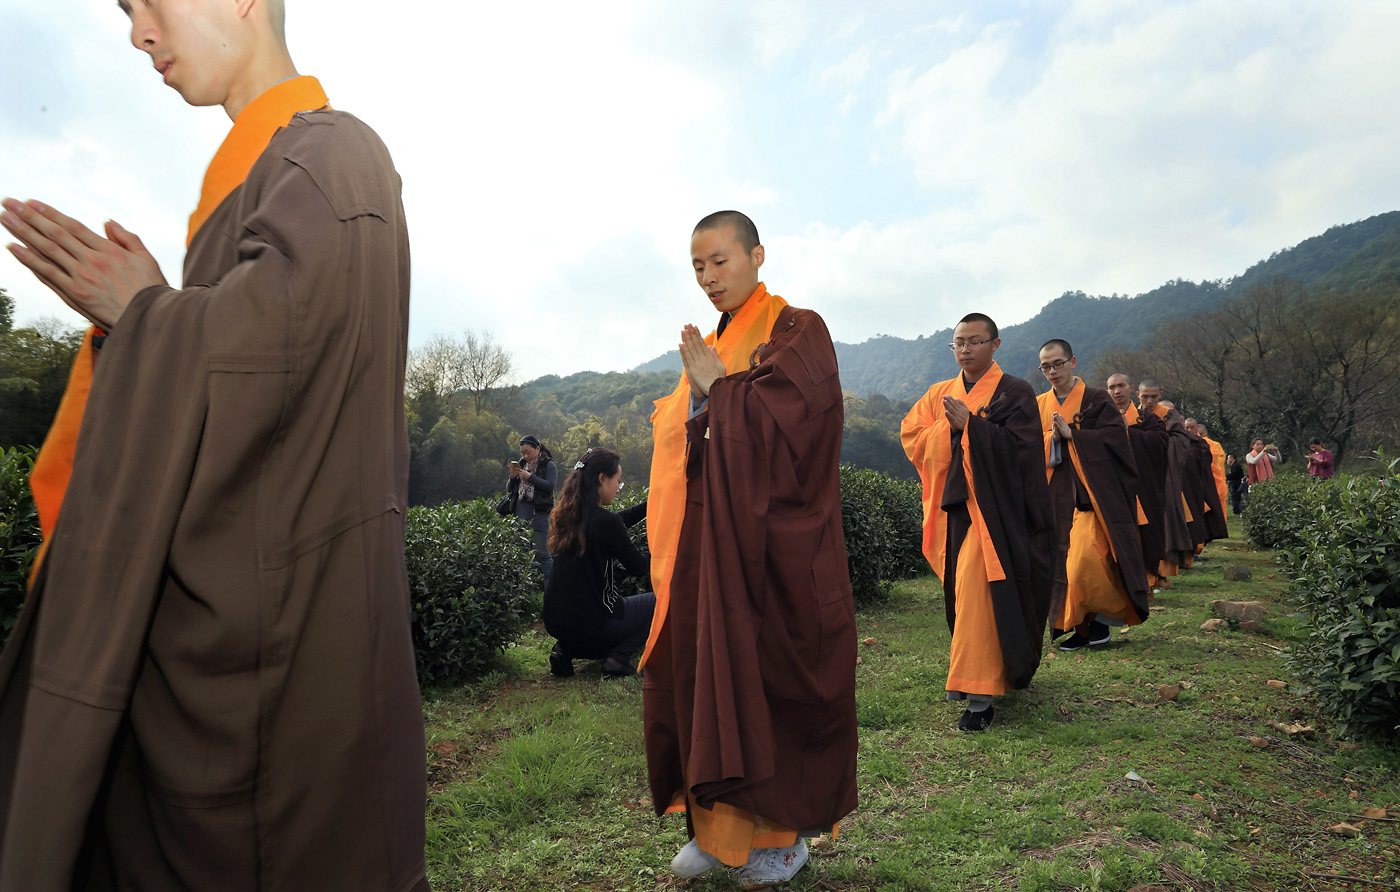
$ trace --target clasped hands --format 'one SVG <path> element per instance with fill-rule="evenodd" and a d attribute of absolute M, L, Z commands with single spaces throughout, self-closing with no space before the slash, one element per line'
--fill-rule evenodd
<path fill-rule="evenodd" d="M 727 371 L 716 350 L 710 345 L 706 344 L 698 328 L 688 323 L 683 329 L 681 335 L 681 342 L 678 346 L 686 376 L 689 382 L 692 396 L 697 401 L 707 398 L 714 382 L 726 376 Z"/>
<path fill-rule="evenodd" d="M 144 288 L 167 283 L 157 263 L 139 238 L 114 221 L 108 221 L 104 226 L 106 237 L 99 236 L 81 223 L 37 201 L 21 202 L 6 197 L 0 222 L 20 243 L 7 245 L 11 253 L 74 310 L 105 330 L 114 327 L 133 297 Z"/>
<path fill-rule="evenodd" d="M 1067 441 L 1073 439 L 1072 429 L 1063 416 L 1056 412 L 1052 414 L 1052 429 L 1056 438 Z"/>

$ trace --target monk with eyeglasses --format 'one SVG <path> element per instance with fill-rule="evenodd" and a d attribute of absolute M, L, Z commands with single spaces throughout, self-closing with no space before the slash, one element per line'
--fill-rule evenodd
<path fill-rule="evenodd" d="M 1026 381 L 1003 372 L 993 357 L 1001 343 L 995 322 L 983 313 L 971 313 L 957 324 L 951 346 L 961 370 L 959 376 L 933 385 L 902 421 L 902 443 L 923 484 L 923 552 L 942 582 L 952 642 L 946 687 L 948 700 L 968 703 L 957 725 L 962 731 L 981 732 L 993 725 L 994 699 L 1009 689 L 1025 688 L 1038 668 L 1053 579 L 1051 565 L 1053 530 L 1050 516 L 1043 443 L 1034 393 Z"/>

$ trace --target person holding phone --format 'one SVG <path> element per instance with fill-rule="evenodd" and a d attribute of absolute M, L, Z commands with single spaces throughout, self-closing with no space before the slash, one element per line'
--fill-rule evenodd
<path fill-rule="evenodd" d="M 548 589 L 554 563 L 548 549 L 550 513 L 554 503 L 554 492 L 557 481 L 557 466 L 550 451 L 534 435 L 526 435 L 519 440 L 521 459 L 511 461 L 508 466 L 509 479 L 506 498 L 498 508 L 504 514 L 515 516 L 530 527 L 535 558 L 543 576 L 544 588 Z"/>

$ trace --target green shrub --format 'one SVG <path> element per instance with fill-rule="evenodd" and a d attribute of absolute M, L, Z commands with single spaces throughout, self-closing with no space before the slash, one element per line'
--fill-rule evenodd
<path fill-rule="evenodd" d="M 1304 541 L 1307 534 L 1317 523 L 1316 510 L 1335 507 L 1342 480 L 1316 480 L 1300 474 L 1286 474 L 1250 487 L 1244 518 L 1248 538 L 1256 547 L 1272 549 L 1295 548 Z"/>
<path fill-rule="evenodd" d="M 1323 485 L 1331 492 L 1319 499 L 1316 486 L 1297 513 L 1307 519 L 1298 543 L 1281 551 L 1282 563 L 1290 579 L 1290 595 L 1299 604 L 1308 628 L 1307 640 L 1292 653 L 1290 664 L 1316 692 L 1321 706 L 1345 732 L 1400 738 L 1400 460 L 1391 460 L 1383 477 L 1357 476 Z"/>
<path fill-rule="evenodd" d="M 529 534 L 511 519 L 496 515 L 494 500 L 480 499 L 470 502 L 410 508 L 407 520 L 406 555 L 412 604 L 412 630 L 420 682 L 453 681 L 480 675 L 493 666 L 500 651 L 518 638 L 534 615 L 533 591 L 537 577 Z"/>
<path fill-rule="evenodd" d="M 6 448 L 0 455 L 0 642 L 5 638 L 17 618 L 24 596 L 28 575 L 41 540 L 38 518 L 28 481 L 36 451 L 30 447 Z"/>
<path fill-rule="evenodd" d="M 922 512 L 918 482 L 898 481 L 880 472 L 844 464 L 840 468 L 843 530 L 848 557 L 848 568 L 856 604 L 867 604 L 880 601 L 887 595 L 892 581 L 915 575 L 927 566 L 921 553 L 922 531 Z"/>

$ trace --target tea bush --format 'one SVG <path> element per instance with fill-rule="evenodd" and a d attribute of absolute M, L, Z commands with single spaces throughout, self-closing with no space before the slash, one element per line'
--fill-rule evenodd
<path fill-rule="evenodd" d="M 1381 477 L 1361 476 L 1317 484 L 1299 492 L 1302 497 L 1292 510 L 1300 520 L 1296 543 L 1281 550 L 1282 563 L 1290 579 L 1290 592 L 1306 618 L 1308 638 L 1290 657 L 1292 667 L 1316 691 L 1322 708 L 1348 733 L 1400 738 L 1400 460 L 1392 460 Z"/>
<path fill-rule="evenodd" d="M 411 507 L 406 524 L 406 555 L 412 607 L 412 631 L 420 683 L 450 681 L 478 676 L 491 668 L 502 649 L 517 639 L 534 616 L 538 574 L 528 533 L 512 519 L 496 515 L 494 500 L 481 499 L 464 503 L 451 502 L 432 507 Z"/>
<path fill-rule="evenodd" d="M 24 596 L 28 574 L 41 540 L 38 518 L 27 481 L 37 452 L 29 447 L 5 448 L 0 454 L 0 642 L 4 639 L 16 620 Z"/>
<path fill-rule="evenodd" d="M 842 502 L 843 530 L 848 557 L 848 567 L 855 600 L 858 605 L 878 602 L 887 595 L 893 581 L 919 574 L 927 566 L 921 553 L 922 531 L 922 509 L 919 483 L 896 480 L 878 471 L 857 468 L 847 464 L 840 468 Z"/>
<path fill-rule="evenodd" d="M 1272 549 L 1294 548 L 1302 544 L 1308 533 L 1317 523 L 1316 509 L 1335 508 L 1341 487 L 1341 480 L 1315 480 L 1307 476 L 1294 473 L 1280 475 L 1251 487 L 1243 516 L 1248 538 L 1256 547 Z"/>

